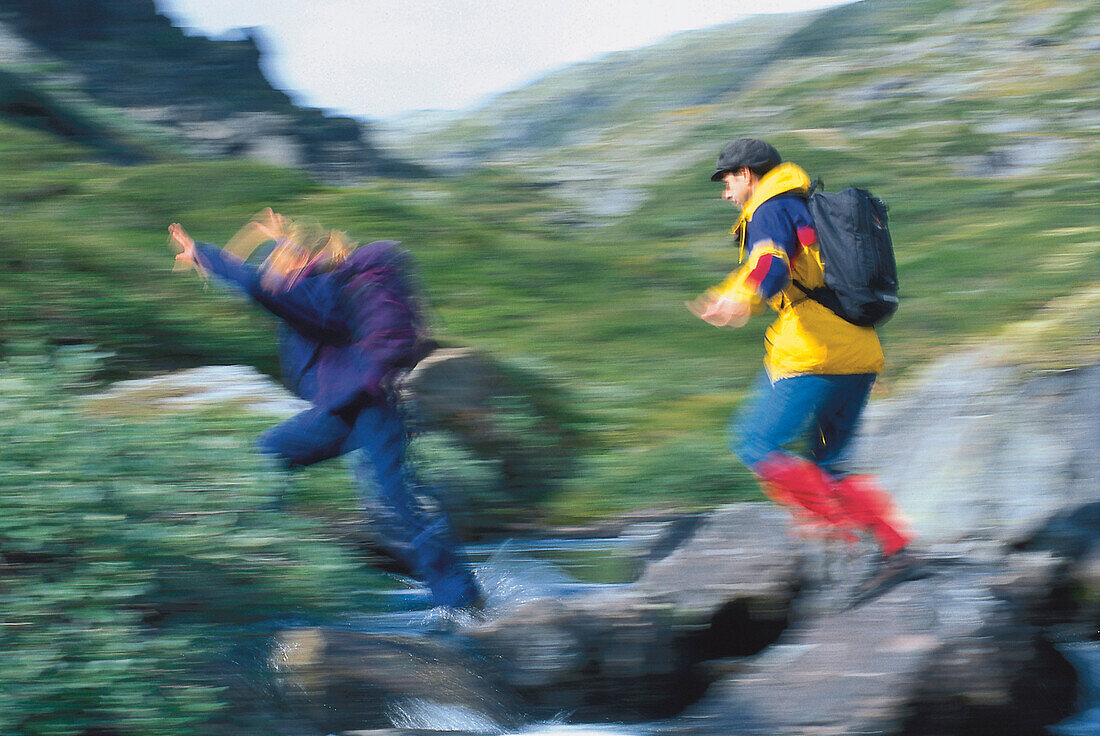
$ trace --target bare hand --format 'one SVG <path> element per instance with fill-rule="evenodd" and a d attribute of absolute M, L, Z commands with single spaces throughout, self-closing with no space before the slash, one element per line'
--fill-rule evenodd
<path fill-rule="evenodd" d="M 175 256 L 177 266 L 192 267 L 197 267 L 195 244 L 193 239 L 189 236 L 179 223 L 172 223 L 169 227 L 169 231 L 170 239 L 181 248 L 181 252 Z"/>
<path fill-rule="evenodd" d="M 713 293 L 707 293 L 690 302 L 684 304 L 694 315 L 715 326 L 737 328 L 744 326 L 748 321 L 751 314 L 751 305 L 748 301 L 734 299 Z"/>
<path fill-rule="evenodd" d="M 275 212 L 270 207 L 266 207 L 261 213 L 260 219 L 254 221 L 257 229 L 272 240 L 279 241 L 286 237 L 290 222 L 289 218 Z"/>

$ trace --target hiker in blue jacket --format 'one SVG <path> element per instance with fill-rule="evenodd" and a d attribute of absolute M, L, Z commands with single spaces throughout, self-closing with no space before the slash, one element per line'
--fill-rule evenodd
<path fill-rule="evenodd" d="M 427 511 L 414 497 L 405 460 L 407 435 L 391 384 L 394 374 L 412 364 L 419 334 L 417 308 L 402 279 L 391 276 L 407 257 L 394 241 L 377 241 L 355 249 L 312 247 L 296 241 L 292 222 L 268 210 L 265 217 L 251 225 L 277 244 L 259 268 L 233 252 L 192 240 L 178 223 L 169 227 L 171 238 L 181 249 L 176 262 L 234 286 L 280 319 L 279 354 L 285 381 L 291 390 L 314 405 L 309 409 L 262 433 L 256 446 L 289 471 L 358 450 L 354 473 L 383 546 L 428 585 L 436 604 L 460 609 L 481 603 L 481 592 L 444 513 Z M 322 245 L 332 246 L 336 241 L 330 232 Z M 367 494 L 373 479 L 378 493 Z"/>

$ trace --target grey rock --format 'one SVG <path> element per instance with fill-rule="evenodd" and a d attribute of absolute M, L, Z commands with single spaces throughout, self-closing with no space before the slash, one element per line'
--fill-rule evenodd
<path fill-rule="evenodd" d="M 697 694 L 685 655 L 676 645 L 676 632 L 665 610 L 633 591 L 601 591 L 593 594 L 563 599 L 546 598 L 530 602 L 463 631 L 495 666 L 494 674 L 522 697 L 529 710 L 548 717 L 563 711 L 584 711 L 605 718 L 628 720 L 675 712 Z"/>
<path fill-rule="evenodd" d="M 541 376 L 528 376 L 518 369 L 508 369 L 489 354 L 466 348 L 440 348 L 419 363 L 401 384 L 419 430 L 433 432 L 471 456 L 472 478 L 454 477 L 443 482 L 448 508 L 457 526 L 467 532 L 481 532 L 528 519 L 532 504 L 556 490 L 562 480 L 572 473 L 575 461 L 571 432 L 549 416 L 540 403 L 555 394 L 551 379 Z M 429 461 L 424 470 L 433 471 Z"/>
<path fill-rule="evenodd" d="M 1012 543 L 1025 539 L 1062 512 L 1095 501 L 1100 482 L 1100 458 L 1094 450 L 1100 431 L 1100 365 L 1061 373 L 1034 376 L 996 362 L 976 351 L 938 361 L 902 397 L 876 401 L 870 406 L 853 451 L 854 465 L 877 473 L 925 543 L 978 539 Z"/>
<path fill-rule="evenodd" d="M 1081 146 L 1078 142 L 1069 138 L 1050 134 L 1043 136 L 1020 136 L 997 142 L 994 146 L 980 155 L 962 157 L 956 167 L 962 176 L 989 177 L 1021 176 L 1035 173 L 1044 168 L 1070 158 Z"/>
<path fill-rule="evenodd" d="M 783 619 L 800 585 L 804 554 L 803 545 L 797 540 L 788 538 L 787 513 L 769 504 L 751 503 L 726 506 L 711 513 L 692 535 L 671 553 L 650 565 L 633 587 L 649 601 L 669 606 L 676 619 L 690 626 L 706 623 L 723 607 L 734 601 L 743 602 L 758 619 Z"/>
<path fill-rule="evenodd" d="M 1071 634 L 1079 635 L 1083 638 L 1095 637 L 1096 632 L 1100 632 L 1100 545 L 1094 545 L 1090 550 L 1071 564 L 1067 574 L 1069 589 L 1076 606 L 1072 620 Z"/>
<path fill-rule="evenodd" d="M 294 396 L 271 378 L 248 366 L 207 366 L 179 371 L 154 377 L 117 382 L 91 399 L 92 405 L 104 410 L 120 410 L 146 408 L 161 410 L 191 410 L 218 405 L 233 405 L 256 413 L 280 417 L 288 417 L 308 408 L 311 404 Z"/>
<path fill-rule="evenodd" d="M 677 733 L 708 734 L 719 733 L 758 734 L 959 733 L 974 720 L 1001 733 L 1025 732 L 1068 715 L 1073 704 L 1073 681 L 1061 659 L 1042 646 L 1012 604 L 994 595 L 985 576 L 996 571 L 955 569 L 927 579 L 905 583 L 880 598 L 852 610 L 824 616 L 793 629 L 743 669 L 715 684 L 703 699 L 679 718 Z"/>

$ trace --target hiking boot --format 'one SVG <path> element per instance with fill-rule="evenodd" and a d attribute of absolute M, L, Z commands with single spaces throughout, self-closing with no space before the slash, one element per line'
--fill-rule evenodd
<path fill-rule="evenodd" d="M 911 553 L 905 548 L 890 555 L 882 555 L 879 560 L 873 573 L 855 589 L 849 608 L 853 608 L 863 603 L 880 596 L 902 583 L 926 577 L 928 573 L 925 561 Z"/>

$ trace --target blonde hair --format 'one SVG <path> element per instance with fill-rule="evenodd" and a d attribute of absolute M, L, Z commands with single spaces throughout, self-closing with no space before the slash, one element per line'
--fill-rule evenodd
<path fill-rule="evenodd" d="M 331 269 L 347 258 L 357 245 L 343 231 L 325 230 L 317 223 L 307 220 L 292 220 L 267 208 L 256 215 L 228 241 L 225 250 L 246 261 L 263 243 L 274 241 L 274 246 L 259 267 L 262 287 L 273 291 L 289 289 L 306 269 L 321 270 Z"/>

